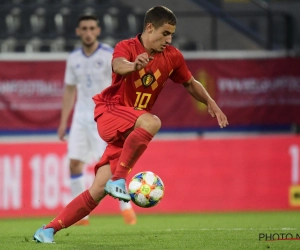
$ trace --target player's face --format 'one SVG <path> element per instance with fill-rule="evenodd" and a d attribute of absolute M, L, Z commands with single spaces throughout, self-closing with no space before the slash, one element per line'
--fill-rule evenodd
<path fill-rule="evenodd" d="M 77 28 L 76 27 L 76 32 L 77 36 L 79 36 L 83 45 L 89 47 L 93 45 L 97 40 L 97 38 L 100 34 L 101 31 L 100 28 L 95 20 L 82 20 L 79 24 Z"/>
<path fill-rule="evenodd" d="M 171 25 L 166 23 L 162 26 L 156 29 L 150 24 L 152 27 L 152 29 L 149 37 L 151 46 L 152 49 L 157 52 L 162 52 L 172 41 L 172 37 L 175 31 L 176 27 L 177 26 Z"/>

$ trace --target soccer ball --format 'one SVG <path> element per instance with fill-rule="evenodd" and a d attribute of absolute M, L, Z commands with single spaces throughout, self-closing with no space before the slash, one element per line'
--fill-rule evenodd
<path fill-rule="evenodd" d="M 129 184 L 129 190 L 128 190 L 131 197 L 132 202 L 141 207 L 146 208 L 152 207 L 158 204 L 161 200 L 164 194 L 164 185 L 162 181 L 159 176 L 152 172 L 148 171 L 144 171 L 137 174 L 132 178 Z"/>

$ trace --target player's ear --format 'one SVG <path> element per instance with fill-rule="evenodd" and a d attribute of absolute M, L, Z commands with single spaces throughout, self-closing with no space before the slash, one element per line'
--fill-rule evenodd
<path fill-rule="evenodd" d="M 97 31 L 98 29 L 97 34 L 97 36 L 100 36 L 101 32 L 102 31 L 100 26 L 99 25 Z"/>
<path fill-rule="evenodd" d="M 147 23 L 147 24 L 145 28 L 146 32 L 151 33 L 153 32 L 154 28 L 153 24 L 151 23 Z"/>

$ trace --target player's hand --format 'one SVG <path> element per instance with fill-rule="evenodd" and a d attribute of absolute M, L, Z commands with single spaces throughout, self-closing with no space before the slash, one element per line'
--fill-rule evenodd
<path fill-rule="evenodd" d="M 213 118 L 217 118 L 218 123 L 221 129 L 229 125 L 226 115 L 224 114 L 214 101 L 213 101 L 209 103 L 208 104 L 208 112 Z"/>
<path fill-rule="evenodd" d="M 144 53 L 143 53 L 137 56 L 134 62 L 134 69 L 138 71 L 138 70 L 142 70 L 140 69 L 145 68 L 150 61 L 153 60 L 153 57 L 148 55 L 146 52 Z"/>
<path fill-rule="evenodd" d="M 60 124 L 57 131 L 58 136 L 61 141 L 65 141 L 65 138 L 67 126 L 66 124 Z"/>

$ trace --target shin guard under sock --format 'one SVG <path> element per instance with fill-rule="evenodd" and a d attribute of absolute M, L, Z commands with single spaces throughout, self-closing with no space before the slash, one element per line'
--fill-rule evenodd
<path fill-rule="evenodd" d="M 86 191 L 82 193 L 74 199 L 65 207 L 61 213 L 48 224 L 47 224 L 45 228 L 53 228 L 56 232 L 64 228 L 66 228 L 88 215 L 98 204 L 91 196 L 88 190 L 86 190 Z"/>
<path fill-rule="evenodd" d="M 124 143 L 123 149 L 119 159 L 115 173 L 113 173 L 113 177 L 112 180 L 122 179 L 120 178 L 126 179 L 126 178 L 128 174 L 134 166 L 137 161 L 144 152 L 146 150 L 148 143 L 152 140 L 153 136 L 153 135 L 149 133 L 149 132 L 142 128 L 136 128 L 129 134 Z"/>

